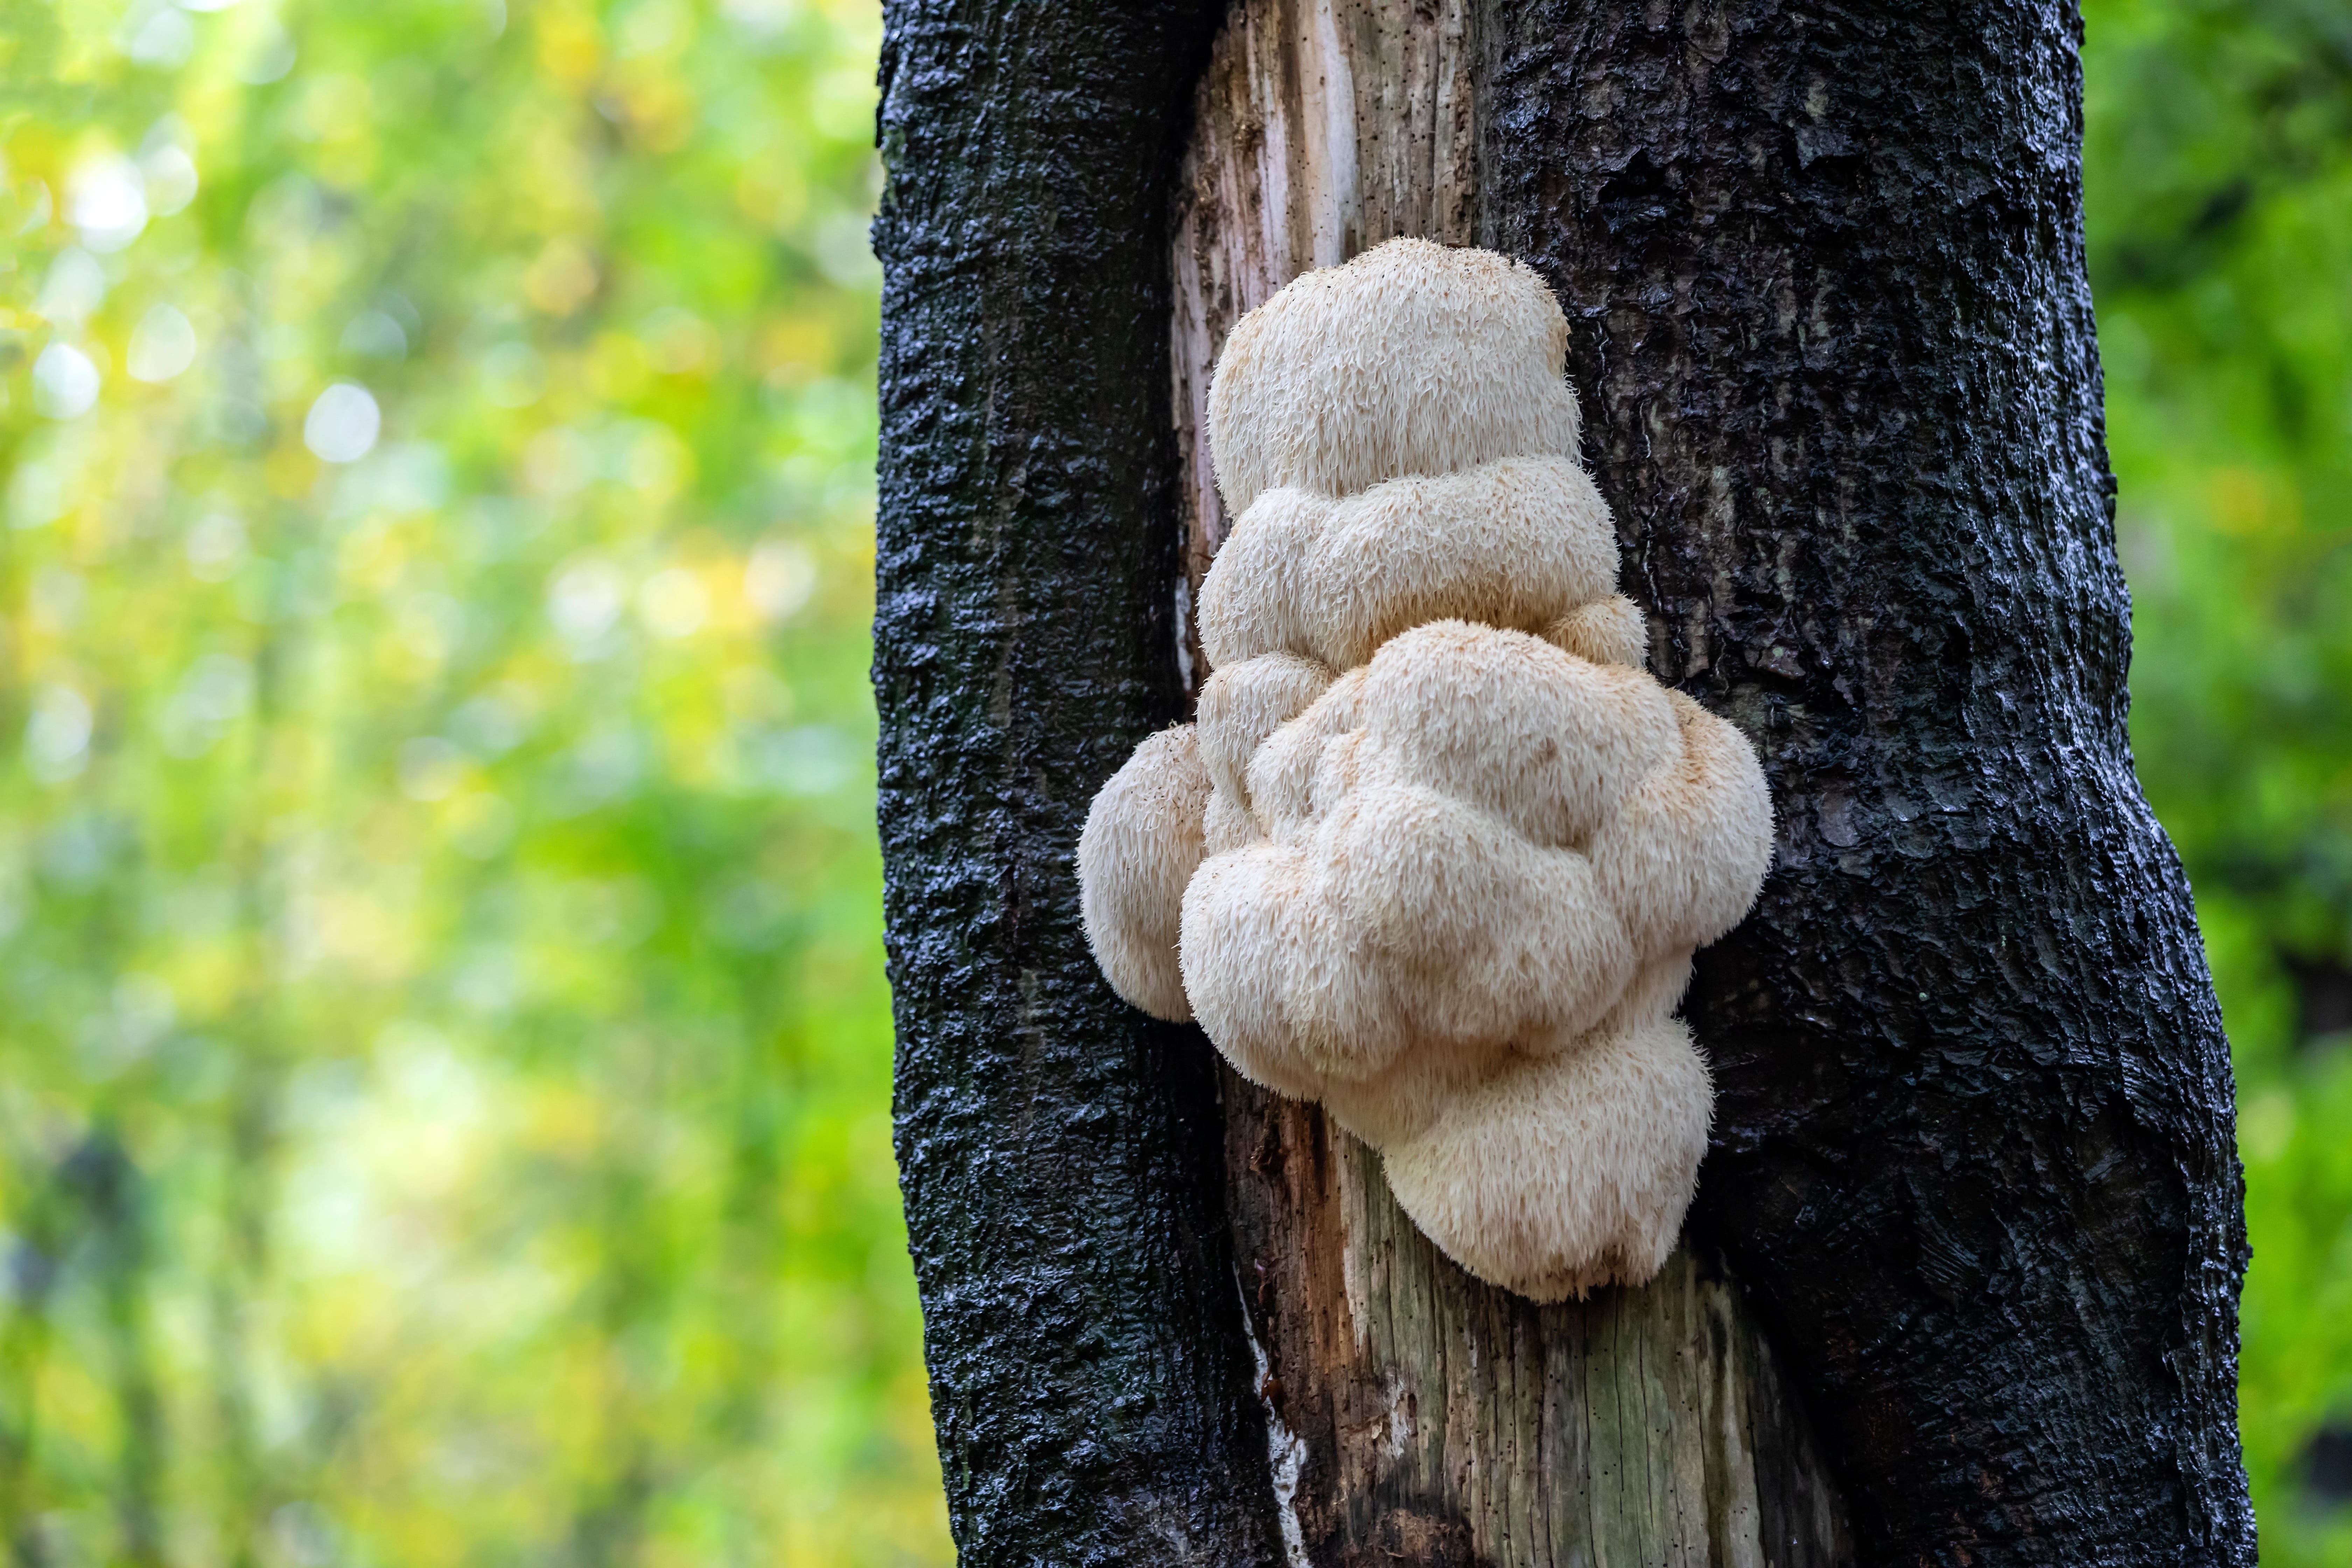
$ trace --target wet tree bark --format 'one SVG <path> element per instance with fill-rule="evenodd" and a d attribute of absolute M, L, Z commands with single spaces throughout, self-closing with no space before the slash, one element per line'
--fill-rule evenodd
<path fill-rule="evenodd" d="M 1590 458 L 1618 518 L 1630 592 L 1651 611 L 1653 669 L 1740 724 L 1763 752 L 1780 821 L 1775 868 L 1752 918 L 1700 960 L 1686 1014 L 1712 1054 L 1721 1098 L 1696 1221 L 1741 1270 L 1821 1426 L 1868 1563 L 2251 1563 L 2254 1546 L 2235 1426 L 2236 1298 L 2245 1256 L 2229 1059 L 2181 868 L 2134 778 L 2126 726 L 2129 603 L 2115 553 L 2101 390 L 2081 232 L 2079 19 L 2063 4 L 1962 4 L 1871 11 L 1772 3 L 1648 6 L 1494 0 L 1483 31 L 1482 235 L 1549 277 L 1571 316 L 1571 376 L 1588 396 Z"/>
<path fill-rule="evenodd" d="M 1210 65 L 1217 6 L 898 0 L 886 10 L 882 488 L 876 659 L 889 944 L 899 1031 L 898 1141 L 952 1521 L 966 1563 L 1811 1562 L 1841 1555 L 1832 1517 L 1793 1552 L 1775 1531 L 1822 1509 L 1795 1405 L 1809 1413 L 1865 1564 L 2252 1563 L 2252 1531 L 2234 1437 L 2234 1291 L 2243 1262 L 2227 1059 L 2179 868 L 2133 782 L 2124 727 L 2127 608 L 2115 559 L 2079 219 L 2079 84 L 2070 10 L 1988 4 L 1873 16 L 1808 5 L 1253 0 Z M 1223 531 L 1176 441 L 1185 331 L 1215 335 L 1216 279 L 1187 277 L 1171 226 L 1195 100 L 1276 45 L 1303 61 L 1266 115 L 1241 114 L 1213 194 L 1296 270 L 1400 229 L 1476 238 L 1541 268 L 1569 309 L 1591 460 L 1619 520 L 1629 591 L 1651 610 L 1653 669 L 1742 725 L 1765 756 L 1782 818 L 1776 868 L 1756 915 L 1702 961 L 1688 1009 L 1723 1091 L 1690 1252 L 1662 1280 L 1546 1329 L 1522 1303 L 1423 1290 L 1444 1274 L 1352 1152 L 1301 1109 L 1219 1091 L 1205 1043 L 1123 1010 L 1095 976 L 1077 927 L 1072 852 L 1090 793 L 1185 697 L 1188 594 Z M 1609 1392 L 1637 1429 L 1762 1434 L 1783 1511 L 1759 1531 L 1678 1529 L 1591 1481 L 1560 1437 Z M 1734 1511 L 1727 1458 L 1628 1436 L 1701 1510 Z M 1327 178 L 1273 191 L 1272 133 L 1320 140 Z M 1623 1346 L 1695 1346 L 1691 1363 L 1652 1380 Z M 1323 1332 L 1326 1363 L 1283 1336 Z"/>
<path fill-rule="evenodd" d="M 1139 740 L 1181 708 L 1174 651 L 1174 456 L 1168 413 L 1167 217 L 1184 107 L 1215 18 L 1193 4 L 894 3 L 887 14 L 880 131 L 891 184 L 874 236 L 885 266 L 876 666 L 888 954 L 898 1036 L 896 1131 L 950 1519 L 966 1568 L 1039 1564 L 1265 1563 L 1277 1557 L 1265 1442 L 1223 1216 L 1213 1055 L 1197 1030 L 1158 1024 L 1123 1005 L 1099 980 L 1082 936 L 1073 860 L 1090 795 Z"/>

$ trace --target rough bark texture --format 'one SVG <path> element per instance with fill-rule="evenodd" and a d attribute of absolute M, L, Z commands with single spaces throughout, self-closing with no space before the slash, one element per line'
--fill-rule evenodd
<path fill-rule="evenodd" d="M 1679 1252 L 1652 1286 L 1544 1310 L 1473 1279 L 1418 1234 L 1390 1194 L 1377 1157 L 1312 1107 L 1288 1102 L 1225 1072 L 1230 1207 L 1256 1338 L 1264 1357 L 1281 1520 L 1295 1560 L 1327 1565 L 1397 1562 L 1519 1568 L 1580 1563 L 1828 1565 L 1851 1560 L 1842 1506 L 1738 1289 L 1720 1267 Z M 1299 272 L 1337 263 L 1399 233 L 1467 244 L 1477 237 L 1473 19 L 1468 0 L 1244 0 L 1230 12 L 1197 93 L 1174 232 L 1173 404 L 1184 468 L 1188 604 L 1225 532 L 1202 432 L 1210 370 L 1232 324 Z M 1206 679 L 1196 641 L 1188 645 L 1188 675 Z"/>
<path fill-rule="evenodd" d="M 1588 399 L 1588 452 L 1620 525 L 1630 592 L 1651 610 L 1653 668 L 1741 724 L 1764 753 L 1781 819 L 1776 865 L 1756 914 L 1701 960 L 1688 1013 L 1713 1055 L 1721 1097 L 1697 1218 L 1748 1282 L 1819 1422 L 1869 1563 L 2251 1563 L 2254 1544 L 2234 1425 L 2235 1298 L 2245 1258 L 2229 1061 L 2180 867 L 2135 782 L 2126 732 L 2128 602 L 2117 564 L 2081 218 L 2079 22 L 2060 4 L 1916 7 L 1489 0 L 1481 30 L 1485 237 L 1545 270 L 1571 315 L 1571 374 Z"/>
<path fill-rule="evenodd" d="M 1168 384 L 1167 221 L 1186 103 L 1216 17 L 1190 4 L 902 3 L 888 8 L 880 125 L 891 181 L 875 238 L 886 268 L 876 666 L 888 950 L 898 1032 L 897 1135 L 952 1527 L 966 1568 L 1040 1564 L 1263 1564 L 1277 1558 L 1265 1443 L 1223 1217 L 1213 1058 L 1197 1030 L 1153 1024 L 1115 999 L 1096 973 L 1080 930 L 1073 852 L 1091 795 L 1141 736 L 1178 714 L 1172 587 L 1179 573 Z"/>
<path fill-rule="evenodd" d="M 2133 783 L 2124 727 L 2126 638 L 2079 232 L 2079 94 L 2072 11 L 2032 5 L 1915 9 L 1470 0 L 1480 239 L 1542 267 L 1569 307 L 1591 458 L 1619 519 L 1630 591 L 1653 613 L 1652 667 L 1742 725 L 1765 754 L 1782 816 L 1778 864 L 1757 915 L 1702 960 L 1689 1009 L 1723 1091 L 1697 1220 L 1728 1258 L 1814 1420 L 1868 1564 L 2252 1563 L 2252 1528 L 2234 1442 L 2234 1296 L 2244 1257 L 2225 1052 L 2179 868 Z M 1169 435 L 1169 204 L 1214 16 L 1189 4 L 898 0 L 887 8 L 882 475 L 877 651 L 890 953 L 900 1037 L 898 1138 L 952 1520 L 967 1563 L 1297 1563 L 1431 1561 L 1533 1562 L 1454 1515 L 1390 1510 L 1375 1466 L 1324 1512 L 1292 1474 L 1284 1540 L 1226 1230 L 1213 1064 L 1196 1031 L 1149 1025 L 1101 985 L 1079 934 L 1072 852 L 1089 795 L 1144 733 L 1181 712 L 1178 452 Z M 1444 1485 L 1563 1561 L 1646 1562 L 1660 1537 L 1588 1491 L 1588 1534 L 1559 1523 L 1574 1505 L 1526 1479 L 1583 1419 L 1691 1399 L 1716 1433 L 1757 1343 L 1714 1270 L 1683 1262 L 1667 1293 L 1595 1308 L 1522 1350 L 1531 1309 L 1439 1304 L 1362 1274 L 1299 1299 L 1345 1337 L 1380 1290 L 1391 1337 L 1356 1353 L 1436 1370 L 1397 1402 L 1334 1408 L 1328 1426 L 1370 1454 L 1403 1433 L 1396 1476 L 1472 1467 Z M 1288 1129 L 1245 1179 L 1312 1188 L 1395 1259 L 1415 1243 L 1346 1148 Z M 1457 81 L 1439 5 L 1400 24 L 1399 80 Z M 1275 1457 L 1286 1468 L 1314 1422 L 1276 1382 Z M 1653 1381 L 1620 1347 L 1679 1339 L 1699 1355 Z M 1532 1411 L 1537 1428 L 1463 1433 L 1460 1412 Z M 1255 1152 L 1251 1120 L 1306 1113 L 1236 1099 L 1226 1132 Z M 1703 1451 L 1685 1498 L 1732 1517 Z M 1507 1341 L 1529 1398 L 1486 1390 Z"/>

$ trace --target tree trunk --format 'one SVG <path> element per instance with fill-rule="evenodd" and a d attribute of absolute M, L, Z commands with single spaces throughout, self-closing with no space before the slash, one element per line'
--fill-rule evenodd
<path fill-rule="evenodd" d="M 1835 1561 L 1838 1521 L 1794 1406 L 1810 1411 L 1865 1563 L 2252 1562 L 2233 1428 L 2234 1290 L 2242 1262 L 2226 1056 L 2177 863 L 2137 793 L 2123 726 L 2126 635 L 2079 234 L 2079 88 L 2071 11 L 1982 5 L 1878 20 L 1823 7 L 1260 0 L 1239 10 L 1205 81 L 1180 241 L 1169 223 L 1216 11 L 1188 5 L 897 2 L 887 9 L 882 481 L 876 661 L 890 949 L 900 1036 L 898 1139 L 954 1531 L 966 1563 Z M 1221 1159 L 1215 1069 L 1197 1031 L 1152 1025 L 1109 998 L 1079 935 L 1072 852 L 1090 794 L 1201 674 L 1184 611 L 1223 525 L 1174 440 L 1221 326 L 1288 273 L 1412 230 L 1504 248 L 1545 270 L 1563 299 L 1592 460 L 1625 545 L 1625 586 L 1652 614 L 1652 668 L 1743 726 L 1765 756 L 1781 817 L 1776 868 L 1755 916 L 1702 959 L 1687 1010 L 1723 1091 L 1690 1249 L 1648 1290 L 1541 1312 L 1460 1279 L 1394 1211 L 1370 1160 L 1310 1111 L 1230 1086 Z"/>

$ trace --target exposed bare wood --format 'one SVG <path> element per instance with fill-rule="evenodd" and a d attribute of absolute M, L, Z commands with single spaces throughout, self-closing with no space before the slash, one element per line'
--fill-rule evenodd
<path fill-rule="evenodd" d="M 1328 1565 L 1402 1562 L 1504 1568 L 1620 1564 L 1805 1568 L 1849 1561 L 1842 1509 L 1815 1457 L 1804 1424 L 1731 1279 L 1684 1248 L 1650 1286 L 1545 1308 L 1471 1279 L 1421 1236 L 1390 1195 L 1376 1155 L 1311 1107 L 1283 1100 L 1227 1075 L 1230 1196 L 1246 1307 L 1266 1363 L 1263 1384 L 1292 1562 Z"/>
<path fill-rule="evenodd" d="M 1229 1194 L 1244 1297 L 1259 1350 L 1285 1541 L 1293 1564 L 1418 1563 L 1509 1568 L 1640 1563 L 1806 1568 L 1849 1560 L 1842 1509 L 1734 1281 L 1686 1248 L 1644 1289 L 1607 1291 L 1584 1303 L 1541 1308 L 1472 1279 L 1422 1237 L 1389 1194 L 1378 1157 L 1311 1107 L 1283 1100 L 1225 1073 Z M 1211 368 L 1231 324 L 1293 277 L 1401 234 L 1469 244 L 1477 237 L 1471 12 L 1462 0 L 1239 0 L 1196 96 L 1196 125 L 1180 180 L 1174 258 L 1173 403 L 1183 464 L 1187 611 L 1226 531 L 1202 434 Z M 1181 627 L 1193 687 L 1207 674 L 1189 613 Z"/>
<path fill-rule="evenodd" d="M 1471 48 L 1460 0 L 1426 5 L 1384 0 L 1249 0 L 1235 6 L 1197 91 L 1195 132 L 1179 176 L 1173 333 L 1174 405 L 1184 468 L 1187 581 L 1182 636 L 1194 685 L 1203 674 L 1191 606 L 1225 527 L 1202 431 L 1213 358 L 1232 323 L 1301 271 L 1341 262 L 1368 247 L 1403 234 L 1468 245 L 1476 237 Z"/>

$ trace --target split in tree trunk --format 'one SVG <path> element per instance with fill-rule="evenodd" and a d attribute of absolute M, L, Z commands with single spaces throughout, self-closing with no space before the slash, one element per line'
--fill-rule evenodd
<path fill-rule="evenodd" d="M 1748 1563 L 1808 1568 L 1847 1561 L 1842 1507 L 1733 1281 L 1679 1249 L 1652 1285 L 1544 1309 L 1472 1278 L 1418 1233 L 1390 1194 L 1378 1157 L 1315 1107 L 1283 1100 L 1226 1070 L 1228 1189 L 1239 1259 L 1263 1355 L 1281 1523 L 1296 1555 L 1318 1565 L 1382 1562 L 1542 1568 L 1557 1563 Z M 1197 95 L 1174 234 L 1173 404 L 1183 465 L 1188 605 L 1227 529 L 1202 438 L 1211 368 L 1233 323 L 1303 270 L 1335 264 L 1398 234 L 1465 245 L 1477 239 L 1473 22 L 1464 0 L 1243 0 L 1220 33 Z M 1187 672 L 1198 682 L 1209 673 L 1188 626 Z"/>

